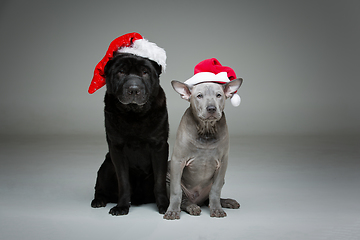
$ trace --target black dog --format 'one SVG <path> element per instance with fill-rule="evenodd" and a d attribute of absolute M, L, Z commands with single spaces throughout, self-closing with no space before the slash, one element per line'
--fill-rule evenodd
<path fill-rule="evenodd" d="M 157 63 L 149 59 L 126 53 L 120 53 L 107 63 L 104 70 L 106 79 L 105 112 L 105 120 L 106 136 L 109 149 L 104 162 L 99 170 L 95 187 L 95 197 L 91 204 L 93 208 L 103 207 L 110 202 L 114 202 L 118 204 L 108 212 L 113 215 L 126 215 L 129 211 L 130 204 L 137 205 L 155 202 L 160 213 L 165 213 L 169 203 L 166 191 L 166 178 L 168 155 L 168 141 L 169 128 L 165 94 L 159 83 L 159 79 L 162 69 Z"/>

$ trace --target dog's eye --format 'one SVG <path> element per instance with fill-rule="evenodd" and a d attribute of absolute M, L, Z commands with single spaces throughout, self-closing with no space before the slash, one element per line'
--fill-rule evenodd
<path fill-rule="evenodd" d="M 221 98 L 222 96 L 219 92 L 216 96 L 217 98 Z"/>
<path fill-rule="evenodd" d="M 125 72 L 125 70 L 124 69 L 120 69 L 119 72 L 120 74 L 124 74 Z"/>
<path fill-rule="evenodd" d="M 198 94 L 197 97 L 199 99 L 203 98 L 203 95 L 202 94 Z"/>
<path fill-rule="evenodd" d="M 147 70 L 143 70 L 142 73 L 144 75 L 148 74 L 148 71 Z"/>

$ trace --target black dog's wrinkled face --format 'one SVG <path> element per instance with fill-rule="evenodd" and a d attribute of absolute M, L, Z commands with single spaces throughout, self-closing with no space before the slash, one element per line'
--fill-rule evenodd
<path fill-rule="evenodd" d="M 109 61 L 105 67 L 105 71 L 107 94 L 110 94 L 116 97 L 121 104 L 136 108 L 141 108 L 152 100 L 158 94 L 159 88 L 159 76 L 161 73 L 161 67 L 153 61 L 148 59 L 131 54 L 119 54 Z"/>

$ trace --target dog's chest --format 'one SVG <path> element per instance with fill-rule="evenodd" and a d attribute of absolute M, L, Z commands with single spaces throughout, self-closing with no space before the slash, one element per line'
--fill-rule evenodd
<path fill-rule="evenodd" d="M 210 154 L 208 155 L 200 155 L 196 157 L 190 159 L 186 162 L 184 170 L 184 175 L 185 179 L 188 176 L 193 179 L 199 179 L 199 181 L 210 179 L 211 179 L 216 172 L 220 167 L 222 163 L 221 164 L 221 160 L 215 157 L 217 155 Z"/>
<path fill-rule="evenodd" d="M 155 124 L 152 119 L 139 117 L 128 117 L 120 116 L 106 115 L 105 117 L 106 125 L 105 123 L 106 130 L 108 134 L 115 135 L 124 138 L 136 139 L 147 138 L 151 132 L 152 128 Z"/>
<path fill-rule="evenodd" d="M 144 143 L 140 143 L 135 141 L 133 142 L 125 143 L 124 150 L 126 153 L 127 161 L 131 169 L 147 173 L 150 173 L 151 168 L 151 152 L 148 144 Z"/>
<path fill-rule="evenodd" d="M 139 118 L 134 117 L 130 118 L 119 117 L 117 121 L 117 129 L 119 129 L 122 133 L 123 134 L 128 133 L 129 135 L 138 136 L 142 135 L 150 130 L 150 125 L 152 121 L 151 119 L 138 117 Z"/>

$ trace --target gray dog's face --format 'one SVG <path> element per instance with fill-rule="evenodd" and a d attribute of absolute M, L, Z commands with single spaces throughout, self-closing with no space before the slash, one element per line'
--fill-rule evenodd
<path fill-rule="evenodd" d="M 223 85 L 215 83 L 210 82 L 206 82 L 198 84 L 192 87 L 192 88 L 183 83 L 176 81 L 172 81 L 172 85 L 175 91 L 179 93 L 183 99 L 190 101 L 190 104 L 194 114 L 202 121 L 218 121 L 222 116 L 223 111 L 225 106 L 225 100 L 233 95 L 238 89 L 242 83 L 242 79 L 240 78 Z"/>
<path fill-rule="evenodd" d="M 197 116 L 200 120 L 205 121 L 209 120 L 212 121 L 216 121 L 220 119 L 225 106 L 225 102 L 226 98 L 224 92 L 224 90 L 222 86 L 216 83 L 203 83 L 194 86 L 191 90 L 191 94 L 190 101 L 193 111 Z"/>

